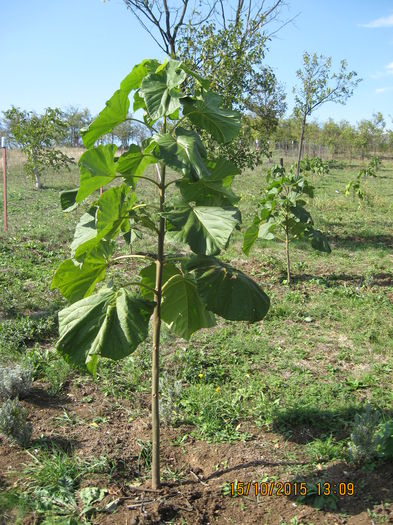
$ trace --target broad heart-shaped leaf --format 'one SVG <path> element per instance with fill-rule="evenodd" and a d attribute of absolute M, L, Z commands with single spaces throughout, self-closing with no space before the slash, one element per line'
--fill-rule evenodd
<path fill-rule="evenodd" d="M 319 251 L 327 253 L 331 253 L 331 249 L 327 239 L 325 235 L 319 230 L 315 229 L 312 229 L 310 233 L 311 233 L 312 237 L 311 244 L 313 248 Z"/>
<path fill-rule="evenodd" d="M 108 145 L 101 145 L 95 148 L 91 148 L 82 155 L 78 163 L 80 170 L 80 187 L 76 198 L 76 202 L 81 202 L 92 193 L 112 181 L 116 175 L 116 168 L 114 160 L 114 156 L 118 146 L 110 144 Z"/>
<path fill-rule="evenodd" d="M 153 300 L 154 296 L 153 290 L 155 289 L 156 271 L 156 265 L 157 264 L 153 263 L 148 266 L 142 269 L 139 274 L 141 278 L 141 282 L 140 293 L 142 297 L 149 300 Z M 175 275 L 181 275 L 180 271 L 175 264 L 169 263 L 164 263 L 163 267 L 162 280 L 162 285 L 166 284 L 166 281 Z"/>
<path fill-rule="evenodd" d="M 217 206 L 229 206 L 234 204 L 240 200 L 232 191 L 231 186 L 234 176 L 240 172 L 236 166 L 229 161 L 221 158 L 216 161 L 209 161 L 206 166 L 211 174 L 196 181 L 184 179 L 176 183 L 185 201 L 190 202 L 194 202 L 198 205 Z"/>
<path fill-rule="evenodd" d="M 135 144 L 131 144 L 127 152 L 123 153 L 119 158 L 116 164 L 116 168 L 117 172 L 123 175 L 129 185 L 134 186 L 137 178 L 143 174 L 148 165 L 156 163 L 157 159 L 150 152 L 142 151 L 140 147 Z M 156 146 L 155 142 L 153 146 Z"/>
<path fill-rule="evenodd" d="M 228 207 L 224 208 L 218 207 L 198 206 L 192 207 L 188 205 L 184 205 L 183 207 L 175 209 L 165 214 L 167 221 L 168 232 L 179 232 L 171 236 L 176 240 L 187 243 L 194 253 L 206 255 L 214 255 L 218 253 L 227 246 L 230 237 L 234 229 L 240 222 L 240 213 L 238 209 L 234 207 Z"/>
<path fill-rule="evenodd" d="M 180 107 L 180 98 L 182 94 L 179 88 L 186 78 L 186 72 L 180 68 L 180 63 L 176 61 L 169 61 L 154 73 L 147 76 L 143 79 L 139 93 L 145 99 L 146 108 L 148 113 L 154 121 L 162 117 L 171 115 L 176 109 Z"/>
<path fill-rule="evenodd" d="M 97 206 L 92 206 L 86 213 L 82 215 L 76 227 L 73 240 L 71 244 L 71 256 L 77 260 L 80 260 L 80 256 L 85 254 L 97 244 L 95 238 L 97 234 L 96 227 L 96 218 Z"/>
<path fill-rule="evenodd" d="M 166 281 L 163 287 L 161 312 L 163 320 L 176 335 L 188 340 L 192 334 L 199 329 L 213 326 L 216 324 L 213 314 L 207 311 L 198 293 L 196 285 L 191 276 L 185 276 L 176 274 Z"/>
<path fill-rule="evenodd" d="M 79 190 L 79 188 L 74 188 L 76 189 L 66 190 L 60 192 L 60 199 L 61 207 L 64 212 L 69 212 L 75 209 L 78 205 L 76 202 L 76 196 Z"/>
<path fill-rule="evenodd" d="M 84 260 L 83 264 L 79 264 L 70 259 L 65 260 L 56 271 L 52 281 L 51 289 L 58 288 L 60 293 L 72 303 L 90 295 L 94 289 L 96 284 L 104 279 L 110 257 L 113 252 L 113 248 L 112 243 L 103 242 L 91 251 Z"/>
<path fill-rule="evenodd" d="M 264 222 L 259 226 L 258 233 L 258 238 L 260 238 L 266 240 L 273 240 L 274 238 L 274 232 L 278 225 L 277 224 L 274 219 L 275 218 L 270 218 L 268 221 Z"/>
<path fill-rule="evenodd" d="M 129 109 L 130 104 L 128 96 L 129 95 L 129 91 L 122 89 L 116 91 L 106 103 L 105 108 L 101 111 L 96 119 L 85 129 L 81 131 L 82 140 L 86 148 L 90 148 L 95 144 L 96 140 L 110 131 L 117 125 L 121 123 L 126 119 Z"/>
<path fill-rule="evenodd" d="M 206 151 L 199 136 L 195 131 L 189 130 L 180 127 L 175 129 L 175 139 L 170 133 L 162 134 L 158 134 L 153 137 L 155 142 L 159 147 L 159 152 L 155 153 L 155 156 L 173 169 L 194 180 L 199 178 L 206 177 L 210 175 L 209 171 L 205 164 L 206 155 Z"/>
<path fill-rule="evenodd" d="M 246 231 L 244 237 L 242 249 L 244 253 L 248 256 L 251 249 L 251 248 L 257 239 L 260 225 L 260 219 L 257 217 L 255 217 L 252 224 Z"/>
<path fill-rule="evenodd" d="M 140 63 L 135 66 L 132 70 L 122 81 L 120 85 L 120 89 L 129 93 L 133 90 L 139 89 L 141 85 L 143 78 L 147 75 L 156 71 L 160 64 L 157 59 L 145 59 Z"/>
<path fill-rule="evenodd" d="M 71 245 L 71 253 L 72 257 L 79 261 L 84 260 L 89 251 L 99 244 L 103 237 L 108 240 L 114 238 L 119 232 L 127 230 L 127 225 L 128 217 L 137 199 L 135 195 L 125 183 L 123 185 L 111 188 L 104 193 L 99 199 L 96 206 L 92 207 L 88 212 L 82 216 L 76 228 L 73 241 Z"/>
<path fill-rule="evenodd" d="M 255 322 L 261 320 L 266 314 L 270 305 L 270 301 L 268 297 L 258 285 L 243 273 L 220 261 L 213 257 L 196 256 L 192 258 L 187 265 L 187 270 L 195 271 L 198 291 L 203 301 L 205 302 L 207 309 L 228 320 L 243 320 L 251 322 Z"/>
<path fill-rule="evenodd" d="M 80 366 L 86 364 L 90 372 L 95 375 L 99 355 L 116 360 L 131 354 L 147 336 L 149 319 L 154 307 L 154 303 L 132 296 L 129 291 L 122 289 L 116 292 L 111 289 L 106 288 L 87 298 L 83 299 L 64 309 L 59 312 L 59 330 L 60 338 L 57 344 L 58 349 L 68 361 Z"/>
<path fill-rule="evenodd" d="M 112 130 L 117 125 L 123 122 L 127 116 L 129 108 L 129 95 L 130 91 L 140 88 L 143 79 L 146 75 L 155 71 L 159 65 L 159 61 L 152 59 L 147 59 L 136 65 L 130 73 L 121 82 L 120 87 L 106 103 L 106 107 L 101 111 L 96 119 L 88 126 L 86 130 L 82 131 L 82 139 L 86 148 L 90 148 L 95 142 L 99 138 Z"/>
<path fill-rule="evenodd" d="M 123 183 L 121 186 L 111 188 L 102 195 L 97 203 L 98 207 L 96 229 L 97 227 L 97 240 L 102 238 L 111 239 L 117 235 L 125 224 L 129 223 L 129 214 L 137 200 L 136 194 L 130 190 L 130 187 Z"/>
<path fill-rule="evenodd" d="M 220 143 L 224 143 L 229 142 L 237 136 L 241 125 L 241 116 L 239 112 L 220 108 L 222 100 L 220 96 L 210 92 L 205 92 L 200 99 L 193 99 L 189 97 L 185 97 L 181 99 L 184 113 L 193 124 L 199 128 L 204 129 L 210 133 L 212 137 Z"/>

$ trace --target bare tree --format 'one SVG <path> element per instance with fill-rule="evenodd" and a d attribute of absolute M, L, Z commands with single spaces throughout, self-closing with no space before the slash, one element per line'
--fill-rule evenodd
<path fill-rule="evenodd" d="M 279 22 L 273 31 L 264 35 L 269 38 L 290 21 L 282 22 L 279 18 L 280 9 L 285 4 L 284 0 L 274 0 L 269 3 L 264 0 L 260 1 L 246 0 L 176 0 L 172 1 L 168 0 L 124 0 L 127 8 L 131 10 L 145 30 L 149 33 L 160 48 L 169 56 L 173 58 L 178 58 L 178 40 L 186 26 L 189 28 L 202 26 L 207 21 L 216 23 L 226 30 L 229 24 L 239 26 L 240 22 L 245 22 L 244 33 L 250 32 L 254 33 L 259 31 L 262 26 L 271 25 L 272 22 Z"/>

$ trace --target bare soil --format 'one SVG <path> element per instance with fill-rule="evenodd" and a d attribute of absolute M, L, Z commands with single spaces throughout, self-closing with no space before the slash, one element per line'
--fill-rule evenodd
<path fill-rule="evenodd" d="M 151 491 L 146 470 L 142 476 L 138 459 L 140 451 L 138 440 L 149 440 L 151 429 L 149 417 L 130 418 L 130 402 L 115 400 L 103 395 L 96 384 L 89 382 L 69 385 L 62 396 L 52 397 L 46 393 L 44 384 L 36 383 L 29 396 L 23 402 L 29 413 L 34 430 L 33 445 L 45 441 L 86 459 L 106 454 L 116 466 L 112 475 L 96 475 L 83 483 L 107 488 L 108 494 L 99 506 L 103 507 L 111 501 L 118 500 L 114 513 L 97 513 L 90 520 L 97 524 L 148 524 L 171 523 L 206 524 L 280 524 L 284 523 L 347 524 L 393 523 L 393 512 L 380 502 L 393 501 L 393 465 L 385 465 L 370 472 L 359 470 L 342 463 L 311 466 L 302 455 L 301 447 L 302 435 L 292 436 L 290 441 L 278 433 L 256 428 L 250 423 L 244 423 L 242 429 L 252 434 L 251 440 L 229 444 L 211 444 L 188 438 L 181 446 L 175 446 L 174 441 L 180 435 L 179 428 L 162 427 L 162 470 L 165 480 L 160 491 Z M 355 487 L 355 495 L 336 498 L 337 508 L 329 511 L 317 509 L 310 504 L 299 504 L 294 494 L 287 496 L 277 494 L 280 482 L 305 482 L 309 488 L 317 478 L 335 484 L 353 482 Z M 23 482 L 20 472 L 31 459 L 28 453 L 0 438 L 0 490 Z M 248 496 L 231 496 L 231 483 L 236 480 L 250 483 Z M 273 488 L 271 496 L 255 495 L 255 484 L 265 480 Z M 25 519 L 26 524 L 38 523 L 35 517 L 30 516 Z M 147 396 L 140 402 L 149 410 L 149 400 Z M 370 517 L 368 509 L 372 509 L 379 521 Z M 68 422 L 64 423 L 64 409 L 68 415 Z M 101 416 L 102 423 L 92 421 Z M 181 434 L 185 434 L 188 428 L 182 427 Z"/>

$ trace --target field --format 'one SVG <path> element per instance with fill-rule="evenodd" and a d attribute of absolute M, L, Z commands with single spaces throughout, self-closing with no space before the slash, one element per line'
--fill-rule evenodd
<path fill-rule="evenodd" d="M 17 363 L 33 368 L 33 389 L 22 401 L 34 430 L 31 447 L 24 450 L 0 435 L 0 523 L 195 524 L 372 524 L 393 523 L 393 464 L 379 460 L 355 462 L 348 450 L 357 415 L 364 413 L 368 404 L 383 421 L 393 418 L 393 164 L 385 160 L 376 178 L 365 178 L 362 182 L 368 198 L 362 202 L 344 195 L 345 186 L 359 170 L 361 161 L 339 161 L 328 175 L 309 176 L 317 191 L 309 208 L 318 227 L 327 234 L 333 250 L 330 255 L 314 252 L 306 243 L 292 243 L 293 286 L 285 285 L 285 259 L 283 243 L 259 241 L 247 259 L 241 251 L 242 235 L 238 231 L 224 258 L 254 278 L 271 297 L 271 308 L 265 320 L 256 324 L 220 322 L 216 328 L 200 331 L 187 343 L 163 331 L 161 402 L 163 489 L 156 494 L 148 490 L 151 458 L 150 429 L 150 339 L 123 362 L 104 362 L 95 381 L 85 372 L 72 369 L 53 350 L 57 335 L 57 312 L 65 303 L 57 291 L 49 290 L 53 272 L 68 253 L 79 211 L 64 215 L 59 206 L 58 191 L 77 186 L 78 172 L 45 175 L 45 190 L 35 192 L 16 159 L 9 158 L 9 233 L 0 232 L 0 363 Z M 267 166 L 235 178 L 234 190 L 240 197 L 243 224 L 249 224 L 256 209 Z M 331 493 L 318 497 L 318 483 L 330 482 Z M 354 495 L 336 495 L 339 487 L 346 493 L 353 482 Z M 300 483 L 304 483 L 308 493 L 299 498 Z M 129 263 L 118 266 L 125 275 L 130 269 Z M 280 484 L 286 482 L 287 495 L 281 493 Z M 143 248 L 150 247 L 152 239 L 144 239 Z"/>

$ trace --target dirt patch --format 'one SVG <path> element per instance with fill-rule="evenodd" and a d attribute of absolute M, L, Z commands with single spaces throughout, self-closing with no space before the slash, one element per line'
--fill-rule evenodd
<path fill-rule="evenodd" d="M 291 519 L 319 524 L 333 523 L 346 524 L 371 523 L 366 510 L 383 501 L 393 501 L 393 465 L 386 465 L 369 473 L 355 469 L 341 462 L 327 466 L 310 464 L 295 439 L 289 440 L 275 431 L 263 431 L 246 422 L 247 430 L 252 436 L 249 441 L 230 444 L 209 444 L 190 437 L 191 427 L 174 428 L 162 427 L 162 477 L 164 481 L 162 489 L 156 493 L 150 490 L 147 471 L 142 472 L 139 462 L 140 442 L 150 439 L 151 426 L 149 416 L 130 418 L 131 402 L 115 400 L 103 395 L 96 384 L 89 382 L 80 385 L 70 385 L 67 392 L 58 397 L 49 397 L 43 384 L 36 384 L 30 396 L 21 402 L 28 410 L 34 430 L 33 447 L 43 441 L 85 459 L 105 455 L 112 459 L 112 473 L 110 477 L 100 476 L 84 481 L 84 485 L 95 484 L 106 488 L 109 492 L 100 506 L 115 501 L 115 512 L 96 514 L 91 523 L 103 524 L 146 524 L 173 523 L 206 524 L 215 523 L 274 524 L 289 523 Z M 29 453 L 0 439 L 0 489 L 10 488 L 20 476 L 25 464 L 32 462 Z M 354 483 L 355 491 L 353 496 L 332 496 L 330 503 L 334 508 L 319 511 L 311 494 L 313 484 L 319 480 L 330 483 L 330 487 L 348 487 L 348 483 Z M 310 494 L 304 502 L 300 503 L 293 487 L 301 482 L 305 483 Z M 373 510 L 387 521 L 393 522 L 391 510 L 382 505 Z M 246 494 L 238 496 L 235 482 L 243 482 Z M 279 491 L 281 483 L 291 483 L 288 496 Z M 187 438 L 179 445 L 175 438 L 187 433 Z M 149 401 L 147 397 L 142 401 L 149 409 Z M 260 494 L 267 488 L 271 495 Z"/>

